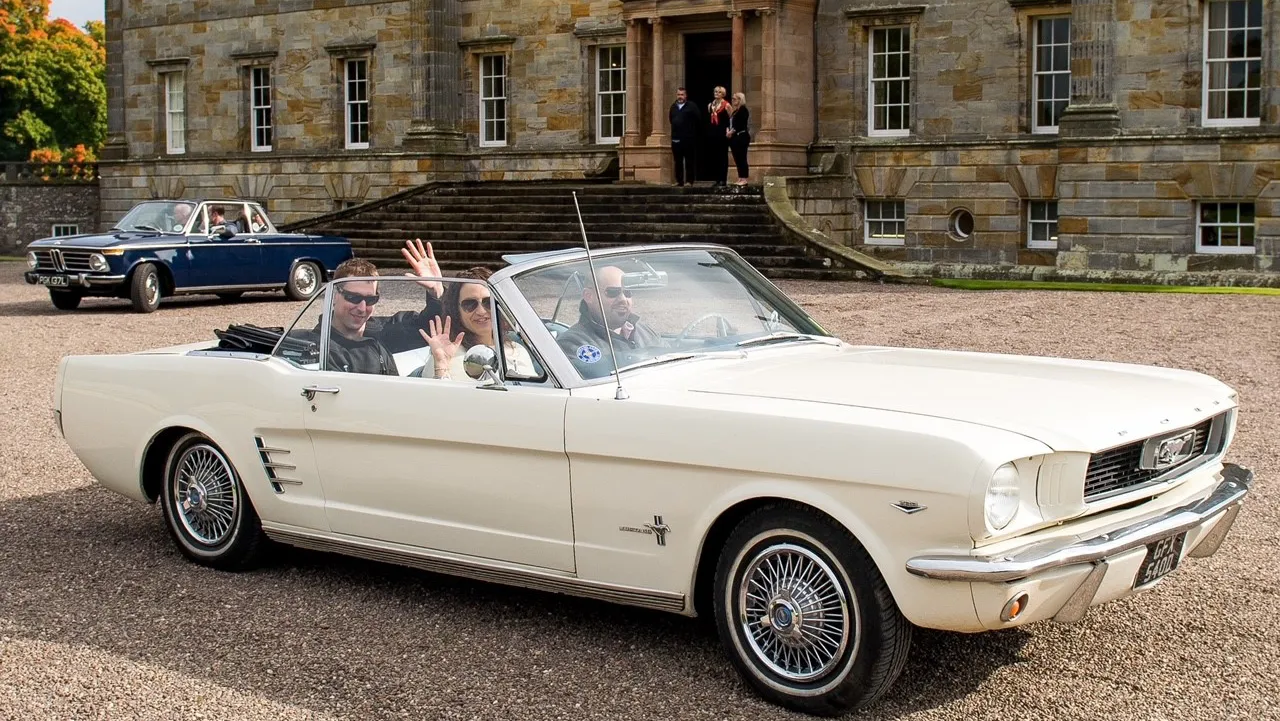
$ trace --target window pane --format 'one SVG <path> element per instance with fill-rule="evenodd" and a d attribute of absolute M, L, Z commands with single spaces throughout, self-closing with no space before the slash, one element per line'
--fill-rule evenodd
<path fill-rule="evenodd" d="M 1245 2 L 1238 0 L 1234 0 L 1231 2 L 1227 3 L 1228 7 L 1227 19 L 1230 27 L 1240 27 L 1244 25 L 1246 17 L 1246 9 Z"/>

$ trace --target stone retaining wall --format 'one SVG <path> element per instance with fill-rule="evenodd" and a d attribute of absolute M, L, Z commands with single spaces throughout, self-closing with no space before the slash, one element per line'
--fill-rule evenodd
<path fill-rule="evenodd" d="M 23 255 L 29 242 L 54 235 L 53 225 L 75 225 L 80 233 L 96 232 L 99 228 L 99 188 L 90 171 L 88 179 L 64 181 L 41 179 L 40 173 L 19 172 L 34 167 L 28 164 L 6 164 L 0 174 L 0 255 Z"/>

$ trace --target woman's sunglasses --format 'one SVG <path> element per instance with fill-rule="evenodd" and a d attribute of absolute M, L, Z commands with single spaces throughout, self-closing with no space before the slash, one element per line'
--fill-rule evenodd
<path fill-rule="evenodd" d="M 365 295 L 346 290 L 340 289 L 338 291 L 346 301 L 354 305 L 358 305 L 362 301 L 366 303 L 370 307 L 376 305 L 379 301 L 381 297 L 377 294 Z"/>
<path fill-rule="evenodd" d="M 468 313 L 475 312 L 481 303 L 488 305 L 489 297 L 485 297 L 483 298 L 470 298 L 463 300 L 461 300 L 459 304 L 462 310 Z"/>

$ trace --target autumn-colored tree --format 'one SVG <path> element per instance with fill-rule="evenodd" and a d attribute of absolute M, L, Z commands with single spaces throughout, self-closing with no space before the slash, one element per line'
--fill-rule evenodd
<path fill-rule="evenodd" d="M 102 43 L 93 36 L 101 32 L 100 24 L 88 23 L 89 35 L 64 19 L 49 20 L 49 0 L 0 0 L 0 160 L 26 160 L 33 150 L 45 148 L 58 151 L 82 144 L 90 154 L 100 148 L 106 133 L 105 51 Z"/>

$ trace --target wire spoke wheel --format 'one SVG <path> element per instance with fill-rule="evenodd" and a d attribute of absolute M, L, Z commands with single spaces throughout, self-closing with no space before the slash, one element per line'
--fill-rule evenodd
<path fill-rule="evenodd" d="M 178 459 L 172 481 L 175 510 L 184 529 L 196 541 L 206 546 L 215 547 L 225 542 L 234 531 L 240 507 L 231 466 L 218 450 L 207 444 L 197 444 L 186 449 Z"/>
<path fill-rule="evenodd" d="M 739 622 L 744 638 L 760 662 L 780 677 L 794 683 L 809 682 L 827 675 L 840 663 L 845 651 L 857 633 L 857 613 L 831 566 L 810 549 L 790 543 L 766 546 L 752 558 L 742 573 L 738 593 Z"/>

